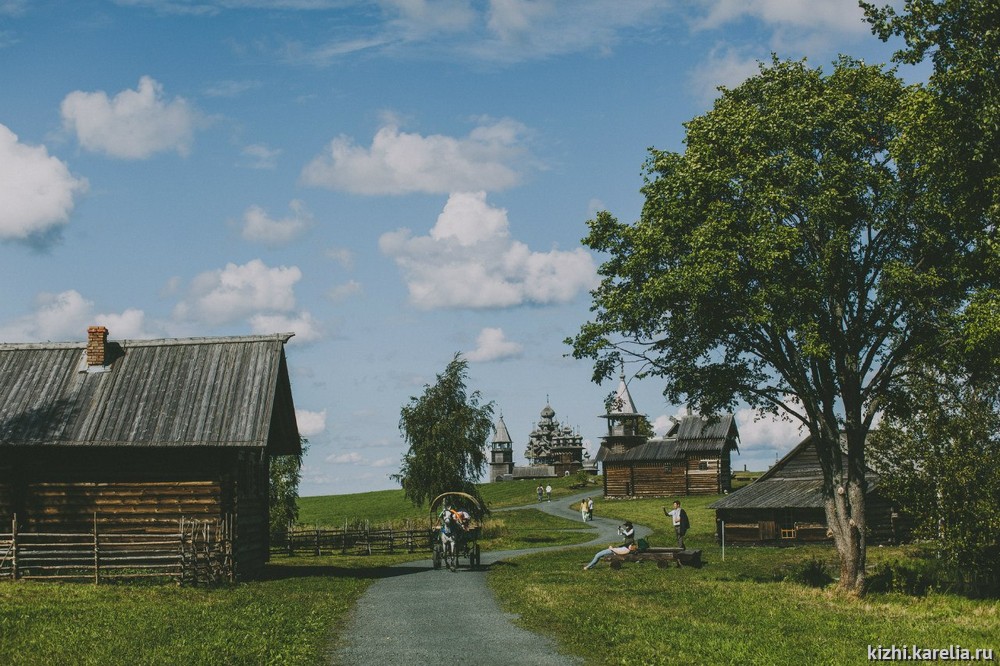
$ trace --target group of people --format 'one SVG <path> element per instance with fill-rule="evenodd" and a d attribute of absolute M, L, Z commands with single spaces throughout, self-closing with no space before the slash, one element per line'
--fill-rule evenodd
<path fill-rule="evenodd" d="M 536 489 L 537 498 L 538 502 L 542 502 L 544 496 L 549 501 L 551 501 L 551 497 L 552 489 L 551 485 L 546 485 L 543 489 L 543 486 L 539 484 Z"/>
<path fill-rule="evenodd" d="M 639 549 L 635 539 L 634 525 L 630 521 L 626 521 L 623 525 L 619 527 L 618 532 L 623 539 L 622 543 L 618 545 L 612 545 L 596 553 L 590 562 L 583 566 L 583 570 L 590 570 L 604 557 L 615 554 L 620 555 L 626 555 Z M 681 506 L 680 501 L 674 501 L 672 511 L 663 506 L 663 512 L 671 521 L 677 541 L 677 547 L 685 549 L 684 536 L 690 527 L 690 522 L 686 512 Z M 592 501 L 588 499 L 583 502 L 582 512 L 589 501 L 592 512 Z M 588 519 L 585 515 L 584 520 Z"/>

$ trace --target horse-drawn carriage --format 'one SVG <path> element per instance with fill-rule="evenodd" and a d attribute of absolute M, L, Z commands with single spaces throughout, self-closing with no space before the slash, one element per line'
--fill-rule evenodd
<path fill-rule="evenodd" d="M 481 504 L 471 495 L 460 492 L 448 492 L 440 495 L 431 503 L 430 512 L 433 558 L 433 567 L 439 570 L 443 562 L 448 569 L 453 571 L 457 570 L 461 558 L 467 558 L 470 568 L 479 567 L 481 553 L 478 541 L 481 529 L 481 522 L 485 511 Z"/>

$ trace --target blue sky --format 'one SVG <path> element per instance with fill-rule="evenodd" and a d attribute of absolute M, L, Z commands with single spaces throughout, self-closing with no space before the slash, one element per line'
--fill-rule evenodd
<path fill-rule="evenodd" d="M 772 53 L 827 66 L 839 52 L 886 63 L 893 49 L 872 37 L 854 0 L 201 0 L 46 1 L 0 0 L 0 277 L 0 342 L 83 341 L 88 325 L 104 324 L 115 339 L 296 332 L 287 350 L 300 428 L 310 440 L 301 489 L 306 496 L 390 488 L 405 447 L 398 431 L 399 409 L 460 351 L 470 360 L 470 385 L 496 404 L 513 436 L 517 461 L 547 399 L 562 423 L 578 429 L 596 453 L 604 398 L 618 383 L 592 384 L 590 364 L 572 360 L 563 341 L 586 321 L 600 257 L 580 246 L 588 218 L 604 208 L 627 222 L 638 218 L 646 148 L 683 150 L 683 122 L 709 109 L 717 86 L 738 84 Z M 796 428 L 738 412 L 742 441 L 736 468 L 764 469 L 799 440 Z M 630 382 L 636 405 L 662 429 L 680 407 L 666 403 L 656 380 Z"/>

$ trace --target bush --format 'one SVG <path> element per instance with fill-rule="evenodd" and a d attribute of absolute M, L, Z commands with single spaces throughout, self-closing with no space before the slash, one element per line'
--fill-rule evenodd
<path fill-rule="evenodd" d="M 885 593 L 892 592 L 915 596 L 922 596 L 931 590 L 938 590 L 950 587 L 946 582 L 947 576 L 943 567 L 930 560 L 893 560 L 878 565 L 873 574 L 868 576 L 866 586 L 868 591 Z"/>
<path fill-rule="evenodd" d="M 812 587 L 822 588 L 831 583 L 833 579 L 829 572 L 828 565 L 822 560 L 814 557 L 800 566 L 784 579 Z"/>

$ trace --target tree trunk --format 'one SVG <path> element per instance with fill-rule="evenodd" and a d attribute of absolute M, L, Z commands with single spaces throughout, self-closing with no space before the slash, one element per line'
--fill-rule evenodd
<path fill-rule="evenodd" d="M 866 543 L 865 539 L 866 523 L 864 500 L 863 480 L 850 479 L 845 483 L 836 483 L 833 498 L 826 498 L 825 505 L 827 518 L 840 559 L 840 574 L 839 589 L 857 596 L 864 592 L 866 558 Z"/>
<path fill-rule="evenodd" d="M 865 433 L 853 428 L 844 433 L 846 452 L 841 447 L 841 435 L 835 427 L 826 427 L 821 429 L 816 442 L 817 452 L 824 475 L 824 503 L 827 520 L 840 560 L 840 572 L 839 589 L 854 595 L 861 595 L 864 591 L 866 556 L 866 521 L 865 500 L 866 488 L 864 454 Z M 836 422 L 831 419 L 820 426 Z"/>

